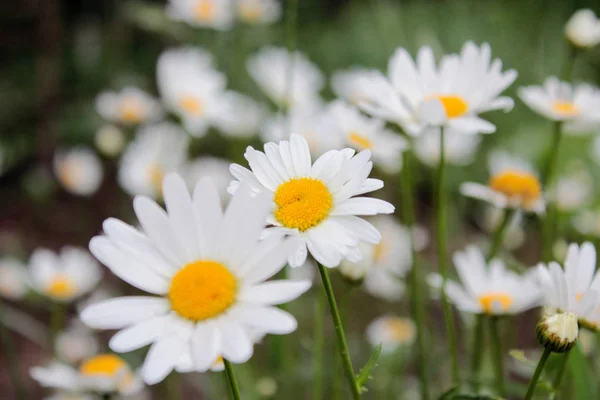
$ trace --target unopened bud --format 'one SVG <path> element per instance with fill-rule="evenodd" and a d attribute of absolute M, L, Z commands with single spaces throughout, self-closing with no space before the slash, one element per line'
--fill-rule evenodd
<path fill-rule="evenodd" d="M 536 329 L 538 341 L 545 347 L 549 347 L 551 351 L 559 353 L 565 352 L 571 349 L 575 344 L 577 340 L 579 331 L 577 317 L 574 313 L 561 313 L 544 317 L 537 325 Z"/>

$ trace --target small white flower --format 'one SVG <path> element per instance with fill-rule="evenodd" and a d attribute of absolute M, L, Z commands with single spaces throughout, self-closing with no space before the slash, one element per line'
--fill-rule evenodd
<path fill-rule="evenodd" d="M 210 28 L 218 30 L 229 30 L 233 26 L 234 18 L 232 0 L 169 0 L 166 10 L 168 15 L 173 19 L 185 22 L 191 26 L 203 28 Z"/>
<path fill-rule="evenodd" d="M 41 294 L 60 302 L 69 302 L 91 291 L 101 279 L 101 272 L 98 264 L 88 252 L 82 249 L 73 247 L 63 247 L 59 254 L 46 249 L 40 248 L 34 251 L 29 261 L 29 276 L 32 288 Z"/>
<path fill-rule="evenodd" d="M 355 105 L 358 105 L 363 102 L 370 101 L 372 82 L 381 79 L 385 80 L 380 71 L 360 68 L 353 68 L 353 69 L 335 72 L 331 79 L 331 86 L 335 95 Z"/>
<path fill-rule="evenodd" d="M 54 172 L 61 186 L 70 193 L 82 196 L 89 196 L 95 193 L 99 188 L 102 182 L 104 173 L 101 162 L 97 155 L 91 149 L 81 147 L 58 151 L 55 155 L 53 162 Z"/>
<path fill-rule="evenodd" d="M 231 180 L 231 174 L 229 170 L 230 161 L 210 156 L 203 156 L 187 163 L 182 170 L 182 175 L 187 184 L 190 189 L 193 189 L 199 180 L 203 178 L 210 178 L 215 186 L 222 201 L 226 202 L 229 200 L 228 189 L 229 183 Z"/>
<path fill-rule="evenodd" d="M 382 351 L 386 353 L 393 353 L 398 347 L 410 346 L 414 341 L 416 337 L 416 328 L 414 322 L 410 319 L 389 315 L 391 316 L 382 316 L 377 318 L 368 325 L 366 333 L 368 342 L 373 346 L 382 345 Z"/>
<path fill-rule="evenodd" d="M 55 341 L 55 347 L 57 358 L 69 364 L 76 364 L 97 354 L 99 347 L 99 342 L 90 330 L 78 319 L 74 319 L 68 328 L 58 334 Z"/>
<path fill-rule="evenodd" d="M 127 147 L 121 159 L 118 177 L 118 181 L 122 188 L 130 195 L 144 195 L 154 198 L 160 198 L 162 180 L 167 173 L 180 170 L 187 158 L 188 136 L 179 126 L 168 122 L 163 122 L 158 124 L 142 127 L 137 131 L 135 139 Z"/>
<path fill-rule="evenodd" d="M 600 22 L 593 11 L 589 9 L 580 9 L 573 14 L 565 26 L 565 34 L 572 44 L 578 47 L 593 47 L 600 43 Z"/>
<path fill-rule="evenodd" d="M 120 154 L 125 145 L 125 136 L 121 129 L 114 125 L 106 124 L 97 130 L 94 139 L 95 146 L 100 153 L 109 157 L 113 157 Z"/>
<path fill-rule="evenodd" d="M 444 149 L 445 163 L 449 165 L 467 165 L 473 162 L 474 156 L 478 149 L 481 139 L 480 135 L 464 135 L 452 132 L 448 132 L 444 134 Z M 441 142 L 439 133 L 431 130 L 424 132 L 413 141 L 413 149 L 418 159 L 424 164 L 430 167 L 435 167 L 439 164 L 440 154 L 440 144 Z"/>
<path fill-rule="evenodd" d="M 549 196 L 555 203 L 557 209 L 563 212 L 571 212 L 579 210 L 588 204 L 592 200 L 593 180 L 589 173 L 583 169 L 569 172 L 569 173 L 559 177 L 554 185 L 549 192 Z"/>
<path fill-rule="evenodd" d="M 591 210 L 585 210 L 579 213 L 572 218 L 572 224 L 576 230 L 580 233 L 584 235 L 591 235 L 595 237 L 600 237 L 600 210 L 595 209 Z"/>
<path fill-rule="evenodd" d="M 255 193 L 268 193 L 274 204 L 268 223 L 274 226 L 268 230 L 273 234 L 277 232 L 300 237 L 300 243 L 288 262 L 293 267 L 303 265 L 309 251 L 318 262 L 329 268 L 337 267 L 344 257 L 356 262 L 362 258 L 358 245 L 359 241 L 375 244 L 379 243 L 381 235 L 371 224 L 358 217 L 366 215 L 389 214 L 395 212 L 392 204 L 379 199 L 357 196 L 383 188 L 383 181 L 368 177 L 372 167 L 369 149 L 356 154 L 353 149 L 332 150 L 321 156 L 313 163 L 307 141 L 302 135 L 293 134 L 289 141 L 282 141 L 278 144 L 268 142 L 264 147 L 264 153 L 248 146 L 245 156 L 249 163 L 251 170 L 232 163 L 231 171 L 236 180 L 232 181 L 230 191 L 235 192 L 241 183 L 247 183 Z"/>
<path fill-rule="evenodd" d="M 259 133 L 261 127 L 266 115 L 266 111 L 264 107 L 249 97 L 233 91 L 228 91 L 221 95 L 218 101 L 218 110 L 215 114 L 214 119 L 214 124 L 224 135 L 232 137 L 243 137 L 241 138 L 251 137 Z"/>
<path fill-rule="evenodd" d="M 0 296 L 1 296 L 10 300 L 18 300 L 23 298 L 27 293 L 29 287 L 26 270 L 24 264 L 16 258 L 10 257 L 2 257 L 0 260 Z"/>
<path fill-rule="evenodd" d="M 237 15 L 240 20 L 249 24 L 271 24 L 276 22 L 281 18 L 282 12 L 282 8 L 280 2 L 277 0 L 236 0 L 236 9 Z"/>
<path fill-rule="evenodd" d="M 318 92 L 323 88 L 325 81 L 323 75 L 316 65 L 309 61 L 307 57 L 298 51 L 291 55 L 285 48 L 265 47 L 252 56 L 247 63 L 247 67 L 249 74 L 262 90 L 276 105 L 288 107 L 304 106 L 317 102 Z"/>
<path fill-rule="evenodd" d="M 100 116 L 109 122 L 127 125 L 135 125 L 158 120 L 162 117 L 163 112 L 159 102 L 154 98 L 145 92 L 137 88 L 131 87 L 127 87 L 119 92 L 107 91 L 100 94 L 96 99 L 96 109 Z"/>
<path fill-rule="evenodd" d="M 252 196 L 249 188 L 244 186 L 234 195 L 225 211 L 221 211 L 221 200 L 209 179 L 200 179 L 191 197 L 183 178 L 171 173 L 163 181 L 163 194 L 167 212 L 147 197 L 138 196 L 134 200 L 134 209 L 142 227 L 142 232 L 116 219 L 107 219 L 103 225 L 105 235 L 94 237 L 90 243 L 91 252 L 116 275 L 133 286 L 153 295 L 114 298 L 88 307 L 81 314 L 82 321 L 97 329 L 121 329 L 108 343 L 112 351 L 127 352 L 152 344 L 141 371 L 144 381 L 149 384 L 159 383 L 174 369 L 180 372 L 207 371 L 220 355 L 232 363 L 244 363 L 252 356 L 254 344 L 249 330 L 256 330 L 261 333 L 288 334 L 296 329 L 297 323 L 292 315 L 273 306 L 293 300 L 310 288 L 310 282 L 282 281 L 264 282 L 279 271 L 297 244 L 293 239 L 284 240 L 281 235 L 273 235 L 259 242 L 272 199 L 267 195 Z"/>

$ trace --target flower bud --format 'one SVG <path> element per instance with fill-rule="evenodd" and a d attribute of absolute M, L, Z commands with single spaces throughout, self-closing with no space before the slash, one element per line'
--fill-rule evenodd
<path fill-rule="evenodd" d="M 572 313 L 561 313 L 544 317 L 537 325 L 536 329 L 538 341 L 545 347 L 549 347 L 551 351 L 559 353 L 565 352 L 571 349 L 576 343 L 578 336 L 578 325 L 577 316 Z"/>
<path fill-rule="evenodd" d="M 600 22 L 592 10 L 588 9 L 583 9 L 575 12 L 565 26 L 565 33 L 570 42 L 577 47 L 593 47 L 600 43 Z"/>

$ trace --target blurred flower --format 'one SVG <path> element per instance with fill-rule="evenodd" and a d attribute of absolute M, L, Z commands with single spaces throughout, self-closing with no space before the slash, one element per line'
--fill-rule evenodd
<path fill-rule="evenodd" d="M 377 318 L 368 325 L 366 333 L 368 342 L 373 346 L 377 346 L 381 344 L 383 352 L 388 353 L 394 352 L 397 348 L 411 345 L 414 341 L 416 337 L 416 328 L 414 323 L 411 319 L 394 316 L 382 316 Z"/>
<path fill-rule="evenodd" d="M 256 390 L 259 395 L 263 397 L 270 398 L 276 395 L 278 389 L 278 385 L 276 379 L 269 377 L 260 377 L 256 382 Z"/>
<path fill-rule="evenodd" d="M 370 118 L 360 113 L 359 110 L 341 101 L 335 101 L 328 108 L 328 113 L 333 123 L 331 127 L 346 145 L 358 151 L 369 149 L 376 164 L 380 165 L 382 169 L 389 173 L 398 173 L 402 167 L 402 152 L 408 148 L 408 142 L 397 133 L 385 128 L 385 122 L 374 118 Z"/>
<path fill-rule="evenodd" d="M 187 158 L 188 137 L 179 126 L 169 122 L 163 122 L 158 124 L 141 127 L 137 132 L 134 140 L 127 147 L 121 159 L 118 180 L 122 188 L 130 195 L 143 195 L 158 199 L 161 195 L 161 185 L 163 178 L 167 173 L 180 170 L 184 164 Z"/>
<path fill-rule="evenodd" d="M 570 350 L 575 344 L 579 335 L 579 330 L 577 316 L 573 313 L 560 313 L 549 316 L 544 316 L 536 327 L 537 336 L 539 343 L 546 347 L 548 347 L 554 352 L 562 353 Z"/>
<path fill-rule="evenodd" d="M 0 296 L 12 300 L 19 300 L 25 296 L 28 290 L 28 282 L 27 273 L 24 264 L 16 258 L 10 257 L 2 257 L 0 260 Z"/>
<path fill-rule="evenodd" d="M 323 75 L 316 65 L 309 61 L 305 55 L 297 51 L 291 54 L 285 48 L 264 47 L 248 59 L 247 68 L 250 75 L 264 93 L 278 106 L 292 107 L 309 105 L 318 102 L 318 92 L 323 88 L 325 81 Z"/>
<path fill-rule="evenodd" d="M 172 18 L 176 20 L 185 22 L 195 27 L 208 28 L 219 30 L 229 30 L 233 25 L 233 9 L 232 0 L 169 0 L 166 10 L 168 15 Z"/>
<path fill-rule="evenodd" d="M 444 149 L 445 163 L 452 165 L 466 165 L 471 163 L 481 141 L 480 135 L 466 135 L 455 133 L 450 131 L 444 134 Z M 413 149 L 418 159 L 424 164 L 430 167 L 434 167 L 438 165 L 440 156 L 440 136 L 437 132 L 431 131 L 427 131 L 413 140 Z"/>
<path fill-rule="evenodd" d="M 480 249 L 470 244 L 465 250 L 454 253 L 453 261 L 458 273 L 461 285 L 450 281 L 446 284 L 446 292 L 449 299 L 459 310 L 469 313 L 496 315 L 518 314 L 539 304 L 540 292 L 533 279 L 529 275 L 522 276 L 505 269 L 504 263 L 498 259 L 494 259 L 487 263 Z M 430 277 L 430 283 L 437 287 L 441 286 L 442 280 L 440 276 L 436 274 Z"/>
<path fill-rule="evenodd" d="M 269 24 L 277 22 L 281 18 L 282 12 L 282 8 L 280 2 L 277 0 L 236 0 L 236 9 L 237 15 L 240 20 L 250 24 Z"/>
<path fill-rule="evenodd" d="M 157 82 L 160 94 L 166 107 L 181 117 L 185 128 L 192 136 L 200 137 L 205 135 L 209 126 L 219 111 L 219 97 L 226 87 L 226 77 L 221 73 L 215 70 L 212 65 L 212 56 L 200 48 L 180 48 L 163 52 L 159 58 L 157 65 Z"/>
<path fill-rule="evenodd" d="M 600 22 L 593 11 L 589 9 L 580 9 L 574 13 L 568 21 L 565 27 L 565 34 L 566 36 L 572 44 L 578 47 L 593 47 L 600 43 Z"/>
<path fill-rule="evenodd" d="M 572 224 L 576 230 L 580 233 L 584 235 L 591 235 L 596 237 L 600 237 L 600 210 L 596 209 L 592 210 L 585 210 L 579 213 L 572 218 Z"/>
<path fill-rule="evenodd" d="M 128 395 L 137 393 L 143 389 L 143 383 L 124 360 L 113 354 L 98 354 L 82 362 L 78 370 L 70 366 L 55 361 L 44 367 L 35 367 L 30 370 L 30 376 L 44 387 L 60 389 L 76 394 L 89 392 Z"/>
<path fill-rule="evenodd" d="M 586 242 L 580 246 L 576 244 L 570 244 L 564 264 L 564 271 L 557 262 L 551 262 L 547 265 L 539 264 L 537 268 L 537 278 L 543 294 L 543 305 L 564 312 L 571 312 L 576 314 L 581 325 L 595 330 L 600 320 L 600 316 L 597 303 L 600 286 L 600 274 L 595 274 L 596 264 L 596 250 L 592 244 Z"/>
<path fill-rule="evenodd" d="M 92 333 L 78 318 L 74 318 L 71 322 L 68 328 L 58 334 L 55 341 L 55 347 L 57 358 L 70 364 L 76 364 L 91 357 L 99 351 L 99 342 Z"/>
<path fill-rule="evenodd" d="M 261 127 L 266 114 L 265 108 L 257 103 L 252 98 L 233 91 L 228 91 L 221 95 L 218 101 L 218 110 L 214 118 L 214 124 L 224 135 L 232 137 L 251 137 L 259 133 Z"/>
<path fill-rule="evenodd" d="M 410 135 L 419 135 L 425 128 L 444 126 L 448 132 L 472 134 L 479 133 L 493 133 L 497 129 L 494 125 L 480 118 L 479 113 L 500 109 L 507 111 L 513 107 L 514 103 L 510 97 L 498 97 L 517 77 L 516 70 L 501 71 L 502 63 L 499 59 L 491 60 L 491 48 L 486 42 L 479 47 L 469 41 L 464 45 L 460 54 L 445 55 L 437 68 L 431 47 L 422 47 L 417 55 L 416 64 L 404 48 L 398 48 L 390 60 L 388 70 L 389 82 L 383 84 L 378 78 L 369 95 L 369 100 L 360 104 L 370 114 L 394 122 L 399 122 Z"/>
<path fill-rule="evenodd" d="M 68 302 L 89 292 L 94 288 L 101 278 L 101 272 L 98 264 L 88 252 L 80 248 L 66 246 L 58 254 L 46 249 L 40 248 L 35 250 L 29 261 L 29 277 L 32 288 L 41 294 L 59 302 Z"/>
<path fill-rule="evenodd" d="M 292 268 L 304 264 L 307 256 L 307 248 L 317 261 L 328 268 L 337 267 L 344 258 L 357 262 L 363 257 L 357 244 L 361 241 L 374 244 L 380 243 L 381 235 L 370 223 L 357 216 L 365 215 L 389 214 L 394 212 L 394 205 L 379 199 L 356 196 L 374 191 L 383 187 L 382 180 L 368 178 L 372 166 L 368 149 L 357 154 L 351 149 L 331 150 L 312 163 L 308 143 L 302 135 L 293 134 L 289 141 L 265 144 L 264 153 L 249 147 L 244 155 L 252 170 L 232 163 L 231 172 L 235 178 L 230 184 L 230 191 L 235 192 L 243 183 L 248 184 L 255 193 L 268 193 L 275 206 L 267 222 L 275 226 L 267 229 L 268 234 L 286 234 L 300 238 L 300 243 L 288 261 Z"/>
<path fill-rule="evenodd" d="M 135 87 L 127 87 L 118 92 L 108 91 L 104 92 L 97 96 L 96 101 L 96 109 L 100 116 L 109 122 L 127 125 L 135 125 L 158 120 L 162 117 L 163 112 L 159 102 L 154 98 L 145 92 Z"/>
<path fill-rule="evenodd" d="M 516 213 L 507 226 L 503 242 L 503 247 L 509 250 L 513 250 L 518 248 L 525 242 L 525 231 L 523 225 L 523 215 L 519 213 Z M 484 216 L 483 225 L 484 230 L 491 234 L 495 233 L 502 223 L 504 216 L 504 210 L 494 207 L 486 207 Z"/>
<path fill-rule="evenodd" d="M 216 188 L 220 198 L 224 204 L 227 203 L 230 197 L 227 190 L 231 179 L 231 174 L 229 170 L 230 161 L 210 156 L 203 156 L 187 163 L 183 168 L 182 174 L 189 188 L 193 189 L 199 180 L 203 178 L 210 178 Z"/>
<path fill-rule="evenodd" d="M 557 262 L 564 262 L 565 259 L 567 254 L 569 245 L 565 239 L 559 238 L 560 239 L 556 239 L 553 245 L 552 250 L 552 254 Z"/>
<path fill-rule="evenodd" d="M 351 69 L 342 71 L 336 71 L 331 78 L 331 86 L 335 95 L 355 105 L 359 105 L 362 102 L 369 101 L 371 92 L 371 84 L 373 80 L 381 79 L 386 80 L 379 71 L 355 67 Z"/>
<path fill-rule="evenodd" d="M 263 282 L 280 271 L 297 243 L 275 234 L 259 243 L 265 220 L 272 205 L 272 199 L 266 195 L 251 196 L 250 187 L 244 186 L 233 197 L 224 213 L 216 190 L 209 179 L 200 179 L 191 197 L 182 178 L 170 173 L 163 181 L 163 191 L 167 212 L 147 197 L 135 197 L 134 208 L 144 233 L 116 219 L 107 219 L 103 225 L 105 235 L 94 237 L 90 243 L 91 252 L 116 275 L 133 286 L 157 296 L 138 296 L 114 298 L 88 307 L 81 314 L 82 321 L 97 329 L 121 329 L 109 342 L 110 349 L 119 352 L 130 352 L 152 343 L 141 371 L 143 379 L 149 384 L 159 383 L 174 369 L 180 372 L 207 371 L 219 355 L 234 363 L 244 363 L 253 355 L 253 344 L 249 331 L 254 328 L 262 333 L 286 334 L 295 330 L 298 324 L 292 315 L 273 306 L 294 300 L 310 287 L 311 282 L 285 281 Z"/>
<path fill-rule="evenodd" d="M 44 398 L 44 400 L 96 400 L 96 397 L 92 395 L 82 394 L 78 393 L 74 393 L 67 391 L 58 391 L 50 396 Z"/>
<path fill-rule="evenodd" d="M 95 145 L 98 151 L 102 154 L 108 157 L 114 157 L 121 153 L 126 141 L 124 133 L 116 125 L 106 124 L 101 127 L 96 131 L 94 139 Z"/>
<path fill-rule="evenodd" d="M 593 184 L 593 179 L 586 170 L 580 169 L 566 174 L 559 177 L 555 184 L 549 191 L 548 197 L 554 201 L 557 209 L 563 212 L 572 212 L 580 209 L 589 203 L 592 198 Z"/>
<path fill-rule="evenodd" d="M 588 84 L 580 84 L 573 86 L 567 82 L 563 82 L 553 76 L 546 79 L 543 86 L 525 86 L 518 89 L 519 96 L 523 102 L 535 112 L 551 120 L 558 121 L 567 121 L 564 128 L 566 132 L 581 133 L 596 129 L 600 124 L 600 118 L 597 111 L 600 106 L 600 90 Z"/>
<path fill-rule="evenodd" d="M 540 182 L 531 164 L 524 160 L 501 151 L 496 151 L 490 155 L 489 159 L 491 176 L 488 185 L 470 182 L 460 184 L 460 192 L 466 196 L 486 201 L 499 208 L 507 208 L 522 209 L 529 212 L 541 213 L 545 212 L 545 203 Z"/>
<path fill-rule="evenodd" d="M 56 151 L 53 162 L 54 172 L 59 182 L 64 189 L 73 194 L 84 196 L 89 196 L 95 193 L 99 188 L 102 182 L 104 174 L 101 162 L 97 155 L 92 150 L 82 147 L 77 147 L 72 149 Z"/>

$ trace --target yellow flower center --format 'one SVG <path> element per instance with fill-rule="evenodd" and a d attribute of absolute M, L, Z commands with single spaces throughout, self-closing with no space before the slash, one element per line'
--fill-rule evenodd
<path fill-rule="evenodd" d="M 76 166 L 75 166 L 73 162 L 65 161 L 60 165 L 58 173 L 60 181 L 64 187 L 71 189 L 75 188 L 77 185 L 78 170 Z"/>
<path fill-rule="evenodd" d="M 237 282 L 235 277 L 223 264 L 212 261 L 197 261 L 187 265 L 176 273 L 172 280 L 169 292 L 169 298 L 172 309 L 184 318 L 194 321 L 206 320 L 220 314 L 226 310 L 234 303 L 237 292 Z"/>
<path fill-rule="evenodd" d="M 75 292 L 75 287 L 71 281 L 71 280 L 64 276 L 60 275 L 54 278 L 53 278 L 46 290 L 47 294 L 52 297 L 60 299 L 66 299 L 72 296 Z"/>
<path fill-rule="evenodd" d="M 162 184 L 165 173 L 162 167 L 159 163 L 154 163 L 148 167 L 147 174 L 148 174 L 148 178 L 152 186 L 153 186 L 157 193 L 162 193 Z"/>
<path fill-rule="evenodd" d="M 183 96 L 178 103 L 179 107 L 189 114 L 199 115 L 199 116 L 203 115 L 204 111 L 204 103 L 200 100 L 192 96 Z"/>
<path fill-rule="evenodd" d="M 382 238 L 379 244 L 375 245 L 373 256 L 374 261 L 378 261 L 387 254 L 388 250 L 388 246 L 384 239 Z"/>
<path fill-rule="evenodd" d="M 577 293 L 576 296 L 577 301 L 580 301 L 583 295 L 583 293 L 579 292 L 581 293 Z"/>
<path fill-rule="evenodd" d="M 562 116 L 566 117 L 575 116 L 579 115 L 580 113 L 579 109 L 571 102 L 561 101 L 554 101 L 552 104 L 552 109 L 557 113 Z"/>
<path fill-rule="evenodd" d="M 454 95 L 435 95 L 434 97 L 438 99 L 442 104 L 445 110 L 446 114 L 448 118 L 453 118 L 458 117 L 464 114 L 468 111 L 468 105 L 462 97 Z"/>
<path fill-rule="evenodd" d="M 133 124 L 141 122 L 143 118 L 143 107 L 139 100 L 133 97 L 129 97 L 122 100 L 120 106 L 120 115 L 122 120 L 128 123 L 132 123 Z"/>
<path fill-rule="evenodd" d="M 100 354 L 87 360 L 82 363 L 79 370 L 81 374 L 89 377 L 92 376 L 107 376 L 114 377 L 120 372 L 127 368 L 127 364 L 119 357 L 113 354 Z"/>
<path fill-rule="evenodd" d="M 490 179 L 489 185 L 492 189 L 505 195 L 510 198 L 520 198 L 522 201 L 524 206 L 527 207 L 531 206 L 541 197 L 541 185 L 537 177 L 530 173 L 512 170 L 506 170 L 494 176 Z"/>
<path fill-rule="evenodd" d="M 489 314 L 498 313 L 498 309 L 501 312 L 505 312 L 509 309 L 513 302 L 513 297 L 505 293 L 501 292 L 494 293 L 489 293 L 479 296 L 479 302 L 483 309 L 485 313 Z"/>
<path fill-rule="evenodd" d="M 415 330 L 414 326 L 410 321 L 400 318 L 395 318 L 387 320 L 387 326 L 390 331 L 392 338 L 396 341 L 400 343 L 405 343 L 409 342 L 414 338 L 415 334 Z"/>
<path fill-rule="evenodd" d="M 255 22 L 259 21 L 263 14 L 262 8 L 259 4 L 255 3 L 246 3 L 248 2 L 239 4 L 239 14 L 242 20 L 249 22 Z"/>
<path fill-rule="evenodd" d="M 348 140 L 353 144 L 360 148 L 361 149 L 369 149 L 373 147 L 373 145 L 370 139 L 356 132 L 351 132 L 348 136 Z"/>
<path fill-rule="evenodd" d="M 294 178 L 280 185 L 275 193 L 274 201 L 277 207 L 274 213 L 276 219 L 285 227 L 305 231 L 316 226 L 324 220 L 329 214 L 332 208 L 333 202 L 333 198 L 326 185 L 320 180 L 313 178 L 303 177 L 305 178 Z"/>
<path fill-rule="evenodd" d="M 207 22 L 212 21 L 214 17 L 216 12 L 216 8 L 214 2 L 211 0 L 200 0 L 195 6 L 193 10 L 195 16 L 198 21 L 203 22 Z"/>

